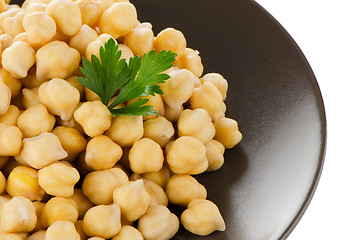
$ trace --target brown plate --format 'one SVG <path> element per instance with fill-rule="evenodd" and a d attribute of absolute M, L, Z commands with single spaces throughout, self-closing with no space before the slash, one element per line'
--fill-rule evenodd
<path fill-rule="evenodd" d="M 167 27 L 173 27 L 183 32 L 187 38 L 189 47 L 199 50 L 205 67 L 205 72 L 220 72 L 229 82 L 229 89 L 227 101 L 227 116 L 237 119 L 244 137 L 241 143 L 233 149 L 225 152 L 225 165 L 217 172 L 203 174 L 197 177 L 200 182 L 205 185 L 208 191 L 208 198 L 216 203 L 225 219 L 227 228 L 225 232 L 217 232 L 207 237 L 200 237 L 189 233 L 181 227 L 174 240 L 255 240 L 286 239 L 304 213 L 314 193 L 321 173 L 326 143 L 326 122 L 323 102 L 319 88 L 310 66 L 298 46 L 278 22 L 253 0 L 131 0 L 137 8 L 140 20 L 152 22 L 155 33 Z M 176 213 L 180 214 L 180 209 L 173 209 Z"/>
<path fill-rule="evenodd" d="M 227 228 L 225 232 L 218 232 L 206 237 L 195 236 L 182 228 L 173 239 L 186 240 L 256 240 L 285 239 L 290 233 L 301 218 L 309 203 L 316 188 L 323 164 L 326 141 L 326 122 L 323 102 L 319 88 L 314 75 L 302 52 L 290 36 L 274 18 L 253 0 L 172 0 L 132 0 L 138 10 L 139 20 L 152 22 L 155 33 L 167 27 L 173 27 L 183 32 L 188 42 L 189 47 L 199 50 L 206 72 L 220 72 L 229 82 L 229 90 L 227 100 L 227 116 L 237 119 L 244 138 L 241 143 L 233 149 L 225 152 L 225 164 L 220 171 L 199 175 L 198 179 L 208 189 L 208 198 L 216 203 L 224 217 Z"/>

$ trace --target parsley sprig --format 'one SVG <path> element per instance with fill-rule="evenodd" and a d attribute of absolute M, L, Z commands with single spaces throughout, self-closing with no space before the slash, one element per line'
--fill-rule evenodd
<path fill-rule="evenodd" d="M 172 67 L 177 54 L 170 51 L 162 51 L 157 54 L 154 49 L 142 57 L 136 56 L 130 59 L 128 65 L 125 59 L 121 59 L 121 52 L 118 48 L 117 42 L 111 38 L 105 43 L 104 47 L 100 47 L 100 59 L 92 54 L 91 62 L 85 58 L 82 59 L 83 67 L 80 68 L 84 76 L 77 78 L 80 83 L 97 94 L 100 98 L 104 105 L 106 105 L 114 116 L 119 115 L 141 115 L 145 116 L 152 115 L 158 115 L 157 110 L 150 105 L 145 105 L 149 100 L 141 97 L 158 94 L 164 94 L 159 85 L 171 77 L 163 72 Z M 122 108 L 116 108 L 119 104 L 134 98 L 138 98 L 136 101 Z M 110 99 L 120 90 L 114 101 L 110 105 Z"/>

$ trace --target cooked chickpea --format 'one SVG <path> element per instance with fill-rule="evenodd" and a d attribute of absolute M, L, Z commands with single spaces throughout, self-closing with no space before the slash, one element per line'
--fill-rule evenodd
<path fill-rule="evenodd" d="M 39 95 L 38 97 L 38 92 L 39 88 L 37 87 L 35 88 L 30 89 L 24 88 L 22 90 L 22 102 L 25 108 L 27 109 L 35 105 L 40 104 Z"/>
<path fill-rule="evenodd" d="M 135 181 L 131 181 L 121 186 L 114 190 L 113 195 L 113 201 L 118 204 L 121 208 L 122 214 L 128 221 L 134 221 L 138 219 L 145 213 L 149 206 L 151 198 L 147 191 L 146 191 L 144 183 L 142 179 Z"/>
<path fill-rule="evenodd" d="M 47 82 L 43 83 L 39 88 L 38 93 L 40 102 L 44 104 L 49 110 L 52 114 L 60 116 L 62 120 L 66 121 L 70 120 L 79 103 L 80 99 L 80 95 L 78 90 L 63 79 L 55 78 Z"/>
<path fill-rule="evenodd" d="M 7 85 L 10 89 L 12 98 L 16 97 L 20 92 L 21 86 L 22 88 L 22 83 L 18 78 L 14 78 L 10 73 L 3 68 L 0 68 L 0 81 L 1 81 Z"/>
<path fill-rule="evenodd" d="M 58 137 L 51 133 L 43 133 L 38 136 L 31 138 L 27 138 L 23 139 L 24 144 L 22 149 L 20 153 L 20 157 L 28 164 L 35 169 L 39 169 L 51 164 L 66 157 L 67 157 L 67 152 L 63 149 L 60 141 Z"/>
<path fill-rule="evenodd" d="M 8 17 L 3 20 L 3 27 L 4 33 L 9 35 L 13 38 L 24 31 L 23 24 L 22 26 L 22 21 L 25 15 L 25 11 L 24 10 L 20 10 L 15 16 L 11 17 Z"/>
<path fill-rule="evenodd" d="M 17 106 L 11 105 L 10 105 L 7 112 L 4 114 L 0 116 L 0 123 L 6 124 L 12 126 L 16 126 L 17 124 L 18 117 L 20 116 L 20 111 Z"/>
<path fill-rule="evenodd" d="M 50 79 L 46 79 L 38 80 L 36 77 L 36 67 L 34 66 L 28 71 L 28 75 L 24 78 L 21 81 L 23 85 L 24 89 L 25 88 L 31 89 L 41 87 L 39 86 Z"/>
<path fill-rule="evenodd" d="M 58 127 L 59 126 L 62 126 L 76 129 L 77 131 L 83 135 L 85 135 L 85 133 L 81 125 L 75 120 L 74 115 L 70 120 L 66 121 L 65 121 L 58 117 L 59 118 L 56 118 Z M 69 159 L 67 157 L 67 161 L 68 161 L 73 158 L 72 157 L 71 155 Z M 81 103 L 77 106 L 79 106 L 83 103 Z"/>
<path fill-rule="evenodd" d="M 217 73 L 209 73 L 205 75 L 200 79 L 202 83 L 206 81 L 208 81 L 212 83 L 217 87 L 221 94 L 224 100 L 226 99 L 228 87 L 228 83 L 221 74 Z"/>
<path fill-rule="evenodd" d="M 86 150 L 85 162 L 89 166 L 95 170 L 100 170 L 109 169 L 113 167 L 120 159 L 122 155 L 122 148 L 111 140 L 108 136 L 101 135 L 91 139 L 88 143 Z"/>
<path fill-rule="evenodd" d="M 184 53 L 186 49 L 186 40 L 182 32 L 177 30 L 173 28 L 167 28 L 163 30 L 156 36 L 154 44 L 156 51 L 159 52 L 163 50 L 170 50 L 178 54 L 176 58 L 177 59 L 179 59 Z"/>
<path fill-rule="evenodd" d="M 129 160 L 131 169 L 136 173 L 154 172 L 158 171 L 162 168 L 164 160 L 163 152 L 159 144 L 152 140 L 147 138 L 143 138 L 133 144 L 129 153 Z"/>
<path fill-rule="evenodd" d="M 104 104 L 100 101 L 94 101 L 92 102 L 87 102 L 82 104 L 74 113 L 74 117 L 77 122 L 81 125 L 85 132 L 88 136 L 93 137 L 100 135 L 105 131 L 111 127 L 112 119 L 112 114 Z"/>
<path fill-rule="evenodd" d="M 43 45 L 47 43 L 55 36 L 56 32 L 56 24 L 52 17 L 50 17 L 47 13 L 43 12 L 35 12 L 29 14 L 25 16 L 22 22 L 24 28 L 27 35 L 27 37 L 31 44 L 38 44 Z"/>
<path fill-rule="evenodd" d="M 163 101 L 161 95 L 157 94 L 153 95 L 155 96 L 149 95 L 145 97 L 142 97 L 142 99 L 148 99 L 149 101 L 145 104 L 143 105 L 149 105 L 153 106 L 154 110 L 155 108 L 157 112 L 160 116 L 164 116 L 165 112 L 165 109 Z M 157 115 L 149 115 L 147 116 L 143 116 L 144 121 L 145 120 L 152 119 L 157 117 Z M 128 101 L 128 105 L 134 102 L 140 98 L 135 98 Z"/>
<path fill-rule="evenodd" d="M 83 24 L 78 33 L 70 38 L 69 46 L 78 50 L 81 55 L 84 56 L 86 55 L 86 51 L 88 44 L 94 41 L 98 38 L 98 35 L 96 31 L 87 25 Z"/>
<path fill-rule="evenodd" d="M 159 144 L 162 148 L 166 146 L 166 145 L 171 139 L 174 135 L 175 131 L 173 126 L 171 122 L 169 121 L 164 117 L 160 116 L 153 119 L 149 119 L 143 123 L 144 127 L 144 137 L 147 138 L 151 139 Z"/>
<path fill-rule="evenodd" d="M 166 158 L 169 165 L 172 171 L 177 174 L 199 174 L 205 171 L 208 166 L 208 162 L 206 156 L 206 150 L 204 144 L 199 140 L 193 137 L 188 136 L 184 136 L 175 140 L 175 141 L 166 152 Z"/>
<path fill-rule="evenodd" d="M 225 116 L 225 112 L 226 108 L 221 94 L 217 87 L 212 83 L 208 81 L 205 81 L 199 88 L 195 88 L 190 100 L 191 107 L 194 109 L 201 108 L 205 109 L 209 114 L 211 117 L 213 121 L 216 121 L 220 118 Z"/>
<path fill-rule="evenodd" d="M 97 23 L 102 12 L 103 4 L 102 0 L 77 0 L 76 3 L 80 9 L 81 13 L 82 23 L 87 25 L 91 27 L 95 27 Z"/>
<path fill-rule="evenodd" d="M 143 56 L 143 54 L 147 53 L 153 49 L 154 49 L 154 34 L 152 30 L 152 25 L 149 23 L 142 23 L 133 29 L 125 36 L 125 40 L 124 41 L 127 46 L 129 46 L 135 55 Z"/>
<path fill-rule="evenodd" d="M 113 237 L 112 240 L 142 240 L 144 239 L 141 233 L 135 228 L 131 226 L 127 225 L 123 226 L 122 227 L 118 234 Z"/>
<path fill-rule="evenodd" d="M 116 39 L 121 36 L 125 36 L 131 30 L 136 27 L 137 23 L 137 14 L 136 9 L 133 4 L 126 2 L 118 2 L 120 3 L 115 3 L 103 12 L 99 20 L 98 25 L 101 33 L 107 33 L 111 35 Z"/>
<path fill-rule="evenodd" d="M 31 46 L 24 42 L 20 41 L 17 41 L 3 51 L 2 56 L 2 65 L 4 69 L 10 73 L 13 77 L 18 78 L 22 78 L 26 77 L 29 69 L 34 65 L 35 61 L 35 52 Z"/>
<path fill-rule="evenodd" d="M 6 180 L 2 172 L 0 170 L 0 194 L 3 193 L 4 189 L 5 191 L 6 184 Z"/>
<path fill-rule="evenodd" d="M 39 170 L 38 177 L 39 175 L 39 185 L 44 189 L 47 194 L 55 196 L 64 197 L 71 197 L 74 192 L 74 185 L 79 181 L 80 177 L 79 173 L 78 173 L 77 169 L 73 168 L 68 162 L 62 162 L 57 162 L 43 168 Z"/>
<path fill-rule="evenodd" d="M 19 197 L 15 197 L 10 200 L 4 204 L 0 220 L 0 224 L 2 232 L 12 233 L 25 232 L 29 232 L 34 229 L 36 224 L 37 216 L 36 218 L 35 208 L 30 200 L 24 197 L 20 196 Z"/>
<path fill-rule="evenodd" d="M 194 110 L 187 109 L 182 112 L 178 120 L 178 136 L 191 136 L 196 138 L 203 142 L 204 144 L 210 141 L 214 137 L 215 133 L 215 128 L 207 111 L 203 109 L 199 108 Z"/>
<path fill-rule="evenodd" d="M 170 212 L 168 208 L 164 206 L 161 205 L 151 206 L 143 216 L 139 220 L 138 229 L 146 240 L 167 240 L 172 238 L 177 232 L 179 228 L 179 221 L 176 215 Z"/>
<path fill-rule="evenodd" d="M 89 43 L 86 49 L 86 51 L 85 56 L 87 60 L 92 61 L 92 55 L 94 55 L 98 58 L 100 59 L 100 55 L 99 51 L 102 46 L 104 46 L 104 42 L 98 39 L 96 39 L 96 40 Z M 88 97 L 87 100 L 89 100 Z M 87 90 L 86 93 L 87 95 Z"/>
<path fill-rule="evenodd" d="M 106 240 L 104 238 L 98 237 L 90 237 L 92 238 L 88 238 L 88 240 Z"/>
<path fill-rule="evenodd" d="M 11 172 L 8 177 L 6 188 L 7 193 L 13 197 L 20 196 L 26 197 L 32 201 L 41 201 L 43 198 L 45 192 L 40 186 L 38 182 L 38 171 L 34 169 L 28 167 L 22 166 L 16 166 Z"/>
<path fill-rule="evenodd" d="M 221 231 L 225 231 L 225 223 L 221 214 L 217 206 L 212 202 L 208 200 L 197 199 L 192 201 L 188 206 L 188 208 L 182 213 L 181 217 L 181 221 L 183 225 L 186 229 L 192 233 L 202 236 L 208 235 L 217 230 Z"/>
<path fill-rule="evenodd" d="M 47 240 L 45 239 L 46 235 L 46 231 L 44 230 L 40 230 L 27 237 L 26 240 Z"/>
<path fill-rule="evenodd" d="M 113 196 L 113 192 L 119 187 L 125 185 L 128 181 L 128 177 L 126 173 L 122 169 L 118 168 L 113 168 L 111 169 L 96 171 L 89 173 L 84 179 L 82 187 L 83 192 L 86 197 L 93 203 L 98 205 L 103 204 L 108 204 L 112 202 Z"/>
<path fill-rule="evenodd" d="M 107 130 L 105 134 L 108 136 L 115 142 L 122 147 L 126 147 L 131 146 L 137 141 L 142 138 L 144 132 L 142 116 L 124 116 L 120 115 L 113 118 L 112 121 L 111 127 Z"/>
<path fill-rule="evenodd" d="M 5 18 L 6 20 L 6 18 L 15 16 L 17 13 L 22 11 L 22 9 L 18 8 L 13 8 L 11 9 L 7 9 L 9 10 L 0 13 L 0 29 L 3 29 L 3 22 Z M 6 4 L 5 6 L 7 6 Z"/>
<path fill-rule="evenodd" d="M 68 77 L 78 68 L 81 57 L 79 53 L 76 49 L 69 47 L 65 42 L 61 41 L 52 41 L 41 47 L 36 53 L 36 78 L 39 80 L 47 79 L 58 78 L 64 79 Z M 62 1 L 58 0 L 56 1 Z"/>
<path fill-rule="evenodd" d="M 214 171 L 220 169 L 224 163 L 224 154 L 225 150 L 224 145 L 214 139 L 209 142 L 205 144 L 207 160 L 208 160 L 209 166 L 207 170 L 208 171 Z"/>
<path fill-rule="evenodd" d="M 166 103 L 165 105 L 165 114 L 164 116 L 168 121 L 172 122 L 176 122 L 178 119 L 180 115 L 184 109 L 183 105 L 179 105 L 174 108 L 169 106 Z"/>
<path fill-rule="evenodd" d="M 152 181 L 163 188 L 165 188 L 170 178 L 170 173 L 167 167 L 163 166 L 161 170 L 157 172 L 152 172 L 141 174 L 141 177 Z"/>
<path fill-rule="evenodd" d="M 90 208 L 94 206 L 90 200 L 86 197 L 81 189 L 74 189 L 74 193 L 70 198 L 72 199 L 77 203 L 79 215 L 78 217 L 79 219 L 83 219 L 84 215 Z"/>
<path fill-rule="evenodd" d="M 33 2 L 27 6 L 26 9 L 26 15 L 36 12 L 45 12 L 47 5 L 46 3 L 38 2 L 31 1 Z"/>
<path fill-rule="evenodd" d="M 47 108 L 42 104 L 37 104 L 30 107 L 20 114 L 19 119 L 18 117 L 17 125 L 21 131 L 24 137 L 27 138 L 34 137 L 44 132 L 48 132 L 52 130 L 56 121 L 54 116 L 48 113 Z"/>
<path fill-rule="evenodd" d="M 91 90 L 87 88 L 84 88 L 85 92 L 84 90 L 85 94 L 85 97 L 87 101 L 94 101 L 98 100 L 101 101 L 101 99 L 96 93 Z"/>
<path fill-rule="evenodd" d="M 82 95 L 83 97 L 85 87 L 78 81 L 77 76 L 71 75 L 73 76 L 71 76 L 64 80 L 66 81 L 71 85 L 77 89 L 80 95 L 81 100 L 82 99 Z"/>
<path fill-rule="evenodd" d="M 37 201 L 34 201 L 33 204 L 36 210 L 37 222 L 35 228 L 34 227 L 33 232 L 35 231 L 42 230 L 43 228 L 42 224 L 41 226 L 41 222 L 40 220 L 41 214 L 45 205 L 45 203 Z"/>
<path fill-rule="evenodd" d="M 0 232 L 0 239 L 7 240 L 24 240 L 24 238 L 18 234 L 10 233 L 6 233 Z"/>
<path fill-rule="evenodd" d="M 82 26 L 82 22 L 81 13 L 79 6 L 74 2 L 70 0 L 52 0 L 48 5 L 46 9 L 46 13 L 54 19 L 56 23 L 57 27 L 60 31 L 62 33 L 67 36 L 72 36 L 76 34 Z"/>
<path fill-rule="evenodd" d="M 78 233 L 75 228 L 74 223 L 69 221 L 57 221 L 50 225 L 46 231 L 46 235 L 45 240 L 65 240 L 63 239 L 72 240 L 80 240 L 80 237 Z"/>
<path fill-rule="evenodd" d="M 85 215 L 83 221 L 83 229 L 87 236 L 91 236 L 102 237 L 106 239 L 110 238 L 116 235 L 120 231 L 121 227 L 121 211 L 119 205 L 115 204 L 110 205 L 102 205 L 96 206 L 88 210 Z"/>
<path fill-rule="evenodd" d="M 205 187 L 199 183 L 196 179 L 189 175 L 175 175 L 170 178 L 166 188 L 166 193 L 168 198 L 171 203 L 184 207 L 186 207 L 192 200 L 199 199 L 206 199 L 207 195 L 207 192 Z"/>
<path fill-rule="evenodd" d="M 0 36 L 0 40 L 1 52 L 2 52 L 13 44 L 13 40 L 11 36 L 7 34 L 1 34 Z M 2 25 L 2 21 L 0 19 L 0 25 Z M 8 11 L 6 12 L 10 12 L 12 11 Z M 1 13 L 0 16 L 2 15 Z M 1 56 L 0 58 L 1 60 Z"/>
<path fill-rule="evenodd" d="M 158 185 L 152 181 L 147 179 L 143 179 L 144 183 L 144 186 L 146 190 L 150 196 L 150 204 L 149 206 L 159 205 L 168 206 L 168 199 L 166 194 L 164 190 Z"/>
<path fill-rule="evenodd" d="M 175 62 L 175 66 L 176 66 L 181 69 L 187 69 L 191 71 L 196 77 L 200 77 L 202 75 L 203 71 L 203 66 L 201 61 L 201 57 L 199 56 L 199 52 L 189 48 L 186 48 L 186 49 L 183 55 Z"/>
<path fill-rule="evenodd" d="M 242 137 L 242 135 L 238 128 L 238 124 L 235 120 L 228 118 L 220 118 L 219 120 L 214 123 L 215 128 L 216 130 L 215 139 L 223 144 L 226 149 L 231 148 L 233 147 L 241 141 Z"/>
<path fill-rule="evenodd" d="M 174 71 L 169 74 L 171 78 L 167 80 L 164 84 L 161 85 L 164 95 L 162 95 L 164 102 L 170 107 L 174 109 L 178 109 L 180 105 L 181 105 L 188 101 L 192 94 L 195 86 L 195 78 L 197 78 L 193 73 L 185 69 L 183 69 L 178 71 Z"/>
<path fill-rule="evenodd" d="M 74 223 L 77 221 L 78 217 L 78 210 L 77 205 L 74 200 L 73 200 L 69 198 L 57 197 L 53 197 L 45 204 L 41 214 L 40 220 L 43 227 L 47 227 L 58 221 L 66 220 L 71 222 Z"/>
<path fill-rule="evenodd" d="M 20 151 L 22 146 L 22 134 L 20 130 L 15 126 L 11 126 L 1 123 L 0 124 L 0 156 L 13 156 L 18 155 Z"/>

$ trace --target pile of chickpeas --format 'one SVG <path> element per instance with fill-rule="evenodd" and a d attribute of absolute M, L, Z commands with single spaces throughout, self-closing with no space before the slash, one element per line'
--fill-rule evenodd
<path fill-rule="evenodd" d="M 217 206 L 207 198 L 207 190 L 192 176 L 208 171 L 218 170 L 224 163 L 224 151 L 237 145 L 242 137 L 235 120 L 225 117 L 226 106 L 224 102 L 227 94 L 228 83 L 220 74 L 214 73 L 203 74 L 203 66 L 198 51 L 187 48 L 184 34 L 172 28 L 163 29 L 155 38 L 151 23 L 139 23 L 135 6 L 125 0 L 26 0 L 22 7 L 0 0 L 0 165 L 0 240 L 100 240 L 104 239 L 121 240 L 169 240 L 177 233 L 180 223 L 190 232 L 202 236 L 225 230 L 225 223 Z M 79 83 L 75 77 L 83 75 L 79 69 L 82 57 L 90 59 L 92 54 L 99 56 L 99 50 L 109 38 L 116 39 L 126 61 L 135 55 L 142 55 L 153 49 L 157 51 L 170 50 L 178 54 L 174 66 L 166 72 L 171 78 L 161 85 L 164 95 L 148 96 L 149 104 L 155 107 L 160 116 L 113 116 L 96 94 Z M 167 208 L 170 203 L 186 208 L 179 219 Z"/>

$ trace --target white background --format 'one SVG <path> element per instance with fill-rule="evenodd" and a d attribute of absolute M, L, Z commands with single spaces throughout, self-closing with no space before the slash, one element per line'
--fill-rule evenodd
<path fill-rule="evenodd" d="M 261 5 L 279 21 L 297 43 L 307 58 L 317 78 L 323 97 L 326 109 L 328 134 L 327 141 L 327 150 L 323 172 L 316 192 L 309 207 L 300 222 L 287 240 L 362 240 L 362 234 L 362 0 L 256 0 Z"/>

